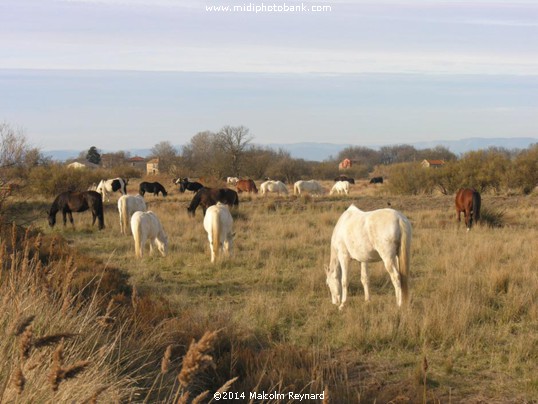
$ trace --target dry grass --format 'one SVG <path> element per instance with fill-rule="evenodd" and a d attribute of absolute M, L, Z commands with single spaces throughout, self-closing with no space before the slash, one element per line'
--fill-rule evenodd
<path fill-rule="evenodd" d="M 169 254 L 164 258 L 157 256 L 135 260 L 132 238 L 120 235 L 116 203 L 107 204 L 105 215 L 106 229 L 101 232 L 91 228 L 89 215 L 75 214 L 76 228 L 48 230 L 44 217 L 37 222 L 49 237 L 58 234 L 82 255 L 90 255 L 109 266 L 127 271 L 138 293 L 131 304 L 140 316 L 171 317 L 161 325 L 158 349 L 142 351 L 134 362 L 140 367 L 146 361 L 154 374 L 136 386 L 152 391 L 153 402 L 196 397 L 207 390 L 214 391 L 234 377 L 238 377 L 230 391 L 277 390 L 320 394 L 327 386 L 332 402 L 422 402 L 425 396 L 429 402 L 524 402 L 538 398 L 538 383 L 534 365 L 538 359 L 538 255 L 535 244 L 538 221 L 536 197 L 484 197 L 482 206 L 498 211 L 510 207 L 502 217 L 503 227 L 475 226 L 469 233 L 456 221 L 452 197 L 436 196 L 407 197 L 386 195 L 383 187 L 360 183 L 352 187 L 351 196 L 293 197 L 242 196 L 238 213 L 234 214 L 235 257 L 211 266 L 207 239 L 200 210 L 192 220 L 185 211 L 192 195 L 171 191 L 166 199 L 147 196 L 148 207 L 157 213 L 170 239 Z M 391 281 L 379 263 L 372 266 L 371 286 L 372 302 L 365 304 L 356 263 L 352 268 L 349 305 L 340 313 L 331 305 L 322 267 L 328 262 L 330 236 L 337 219 L 352 201 L 364 211 L 391 206 L 409 216 L 414 229 L 411 270 L 411 304 L 408 310 L 397 310 Z M 182 355 L 165 350 L 170 344 L 187 353 L 188 341 L 216 328 L 220 331 L 211 356 L 215 365 L 196 375 L 196 385 L 178 397 L 180 382 L 171 381 L 178 373 Z M 74 340 L 87 339 L 80 327 L 62 327 L 46 333 L 70 332 L 80 334 Z M 154 294 L 164 298 L 162 306 L 146 304 L 144 299 Z M 80 284 L 80 267 L 72 280 L 74 294 Z M 115 317 L 114 309 L 109 313 L 103 308 L 96 316 Z M 71 357 L 68 364 L 91 357 Z M 66 385 L 82 379 L 91 367 Z M 110 377 L 100 385 L 115 385 Z M 177 330 L 173 340 L 167 330 Z M 157 377 L 168 378 L 169 386 Z M 49 324 L 59 321 L 57 316 Z"/>

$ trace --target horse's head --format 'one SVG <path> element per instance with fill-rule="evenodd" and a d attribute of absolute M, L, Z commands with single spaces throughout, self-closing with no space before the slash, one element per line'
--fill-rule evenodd
<path fill-rule="evenodd" d="M 336 305 L 340 305 L 342 296 L 342 287 L 341 282 L 337 275 L 337 271 L 331 271 L 327 265 L 325 268 L 326 276 L 326 283 L 329 288 L 331 295 L 332 303 Z"/>
<path fill-rule="evenodd" d="M 54 227 L 54 226 L 56 222 L 56 215 L 52 213 L 49 212 L 48 215 L 48 219 L 49 225 L 51 228 Z"/>
<path fill-rule="evenodd" d="M 160 254 L 164 257 L 166 256 L 168 248 L 168 239 L 167 235 L 163 232 L 162 231 L 156 239 L 155 238 L 155 243 Z"/>

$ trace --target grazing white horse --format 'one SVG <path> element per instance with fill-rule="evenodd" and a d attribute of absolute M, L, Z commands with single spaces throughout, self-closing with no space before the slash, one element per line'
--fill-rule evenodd
<path fill-rule="evenodd" d="M 239 180 L 239 178 L 237 177 L 227 177 L 227 184 L 234 185 L 236 185 Z"/>
<path fill-rule="evenodd" d="M 204 218 L 203 224 L 208 236 L 211 253 L 211 263 L 214 263 L 219 254 L 220 249 L 224 250 L 225 255 L 229 257 L 233 254 L 233 219 L 227 205 L 217 202 L 217 204 L 207 208 Z"/>
<path fill-rule="evenodd" d="M 134 195 L 122 195 L 118 200 L 118 207 L 120 223 L 120 228 L 121 234 L 127 234 L 130 230 L 130 219 L 133 213 L 137 211 L 141 211 L 143 212 L 147 210 L 146 204 L 144 198 L 140 195 L 132 196 Z"/>
<path fill-rule="evenodd" d="M 362 211 L 352 204 L 340 217 L 332 233 L 330 261 L 329 266 L 326 270 L 326 281 L 331 293 L 332 303 L 342 309 L 347 298 L 348 274 L 351 258 L 361 262 L 361 281 L 364 288 L 365 300 L 369 302 L 369 270 L 367 264 L 371 262 L 383 261 L 385 268 L 390 275 L 395 290 L 397 306 L 408 300 L 408 278 L 410 274 L 410 253 L 412 230 L 409 220 L 401 213 L 392 209 L 381 209 L 368 212 Z"/>
<path fill-rule="evenodd" d="M 109 194 L 114 193 L 112 192 L 120 191 L 122 195 L 126 195 L 127 191 L 126 187 L 128 183 L 128 180 L 124 179 L 118 177 L 113 179 L 101 180 L 97 186 L 96 191 L 101 193 L 103 202 L 108 201 L 110 201 Z"/>
<path fill-rule="evenodd" d="M 150 211 L 145 212 L 137 211 L 131 216 L 131 230 L 133 235 L 135 246 L 135 254 L 137 258 L 142 258 L 145 243 L 149 238 L 150 244 L 150 255 L 153 254 L 153 247 L 156 246 L 162 256 L 166 256 L 168 245 L 168 238 L 157 216 L 154 212 Z"/>
<path fill-rule="evenodd" d="M 321 195 L 324 191 L 323 187 L 315 180 L 311 180 L 307 181 L 300 180 L 294 183 L 294 195 L 300 195 L 304 192 L 308 192 L 310 194 Z"/>
<path fill-rule="evenodd" d="M 281 193 L 288 194 L 288 191 L 286 186 L 283 182 L 279 181 L 269 180 L 261 184 L 260 187 L 261 194 L 264 195 L 269 192 L 276 192 L 279 196 L 280 194 Z"/>
<path fill-rule="evenodd" d="M 336 192 L 338 194 L 343 194 L 348 195 L 349 193 L 350 185 L 348 181 L 337 181 L 333 186 L 330 192 L 330 195 L 332 195 Z"/>

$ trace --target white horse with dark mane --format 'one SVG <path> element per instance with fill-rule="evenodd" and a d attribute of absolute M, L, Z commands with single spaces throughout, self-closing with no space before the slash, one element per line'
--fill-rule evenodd
<path fill-rule="evenodd" d="M 153 255 L 153 248 L 156 247 L 162 256 L 166 256 L 168 245 L 168 239 L 160 221 L 155 213 L 151 211 L 144 212 L 138 211 L 131 216 L 131 230 L 133 235 L 135 246 L 135 254 L 137 258 L 142 258 L 144 246 L 148 238 L 150 242 L 150 255 Z"/>
<path fill-rule="evenodd" d="M 266 193 L 273 192 L 278 194 L 283 193 L 287 195 L 288 194 L 288 190 L 285 184 L 281 181 L 267 180 L 260 185 L 260 191 L 262 195 L 265 195 Z"/>
<path fill-rule="evenodd" d="M 408 219 L 401 213 L 392 209 L 381 209 L 368 212 L 362 211 L 352 204 L 340 217 L 332 233 L 330 261 L 329 266 L 326 270 L 326 281 L 331 293 L 332 303 L 342 309 L 347 299 L 348 273 L 351 260 L 355 259 L 361 263 L 361 280 L 364 290 L 366 302 L 370 300 L 369 287 L 369 274 L 368 263 L 383 261 L 385 268 L 390 275 L 395 291 L 397 305 L 399 306 L 408 301 L 408 278 L 410 274 L 410 253 L 412 233 L 412 228 Z"/>
<path fill-rule="evenodd" d="M 338 194 L 343 194 L 347 195 L 349 194 L 350 184 L 348 181 L 337 181 L 333 186 L 330 192 L 330 195 L 332 195 L 336 192 Z"/>
<path fill-rule="evenodd" d="M 300 195 L 306 192 L 312 195 L 321 195 L 324 191 L 323 187 L 317 181 L 313 180 L 306 181 L 300 180 L 294 183 L 294 195 Z"/>
<path fill-rule="evenodd" d="M 130 219 L 133 213 L 139 211 L 145 212 L 147 208 L 144 198 L 140 195 L 132 196 L 134 195 L 122 195 L 118 200 L 118 207 L 120 223 L 120 228 L 121 234 L 127 234 L 130 230 Z"/>
<path fill-rule="evenodd" d="M 127 191 L 126 187 L 129 181 L 120 177 L 112 179 L 101 180 L 97 186 L 96 191 L 101 193 L 103 202 L 108 201 L 110 201 L 109 194 L 114 193 L 112 192 L 120 191 L 122 195 L 126 195 Z"/>
<path fill-rule="evenodd" d="M 229 258 L 233 253 L 233 219 L 227 205 L 217 202 L 217 204 L 207 208 L 204 218 L 203 225 L 207 233 L 211 252 L 211 263 L 215 262 L 221 249 L 223 250 L 225 255 Z"/>

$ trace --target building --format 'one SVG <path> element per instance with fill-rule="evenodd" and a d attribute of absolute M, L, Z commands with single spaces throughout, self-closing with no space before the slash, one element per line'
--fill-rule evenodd
<path fill-rule="evenodd" d="M 157 158 L 155 158 L 148 161 L 147 160 L 146 167 L 146 171 L 148 175 L 154 175 L 159 174 L 159 159 Z"/>
<path fill-rule="evenodd" d="M 422 161 L 421 165 L 425 168 L 439 168 L 446 164 L 445 163 L 443 160 L 428 160 L 426 159 Z"/>
<path fill-rule="evenodd" d="M 99 165 L 90 162 L 85 160 L 78 160 L 80 161 L 75 161 L 68 164 L 67 165 L 68 168 L 79 169 L 94 169 L 99 168 Z"/>
<path fill-rule="evenodd" d="M 146 159 L 142 157 L 138 156 L 134 156 L 134 157 L 127 159 L 127 164 L 131 167 L 132 167 L 141 171 L 145 171 L 147 169 L 146 164 Z"/>

